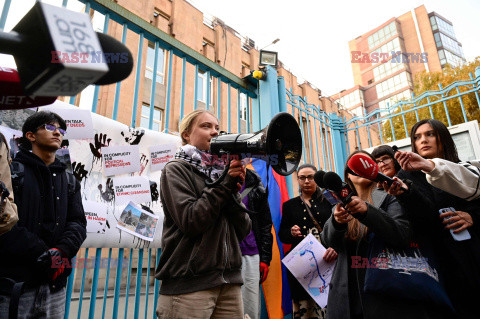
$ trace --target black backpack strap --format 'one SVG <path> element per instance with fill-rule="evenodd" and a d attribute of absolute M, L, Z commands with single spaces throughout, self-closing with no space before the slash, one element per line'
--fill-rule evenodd
<path fill-rule="evenodd" d="M 66 171 L 66 175 L 68 184 L 68 193 L 69 195 L 73 195 L 75 193 L 75 189 L 77 180 L 74 175 L 70 172 Z"/>
<path fill-rule="evenodd" d="M 15 195 L 19 193 L 23 187 L 24 182 L 25 170 L 24 164 L 16 161 L 11 162 L 11 170 L 12 186 Z"/>

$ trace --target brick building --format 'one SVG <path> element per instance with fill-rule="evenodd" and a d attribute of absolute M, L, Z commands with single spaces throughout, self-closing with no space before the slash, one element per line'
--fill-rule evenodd
<path fill-rule="evenodd" d="M 336 100 L 346 109 L 359 116 L 378 108 L 385 108 L 403 98 L 409 99 L 413 90 L 413 84 L 412 80 L 416 74 L 424 71 L 431 72 L 441 71 L 447 64 L 455 66 L 465 61 L 461 44 L 457 39 L 451 22 L 436 12 L 428 12 L 424 4 L 398 17 L 391 18 L 381 25 L 354 39 L 349 42 L 349 47 L 355 86 L 332 96 Z"/>

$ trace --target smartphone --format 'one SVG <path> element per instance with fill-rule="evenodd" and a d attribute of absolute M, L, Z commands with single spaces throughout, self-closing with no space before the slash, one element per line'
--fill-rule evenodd
<path fill-rule="evenodd" d="M 458 241 L 462 241 L 471 239 L 471 235 L 469 233 L 467 229 L 464 230 L 458 233 L 453 233 L 454 229 L 450 229 L 450 232 L 454 240 Z M 439 212 L 440 214 L 451 211 L 455 211 L 456 210 L 452 207 L 447 207 L 449 208 L 443 208 L 439 210 Z M 448 220 L 450 217 L 445 218 Z"/>

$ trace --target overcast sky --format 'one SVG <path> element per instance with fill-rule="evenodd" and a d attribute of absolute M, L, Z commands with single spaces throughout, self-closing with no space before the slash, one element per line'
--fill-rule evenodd
<path fill-rule="evenodd" d="M 280 60 L 300 79 L 305 79 L 320 89 L 324 95 L 331 95 L 354 86 L 348 47 L 348 41 L 378 26 L 393 17 L 397 17 L 422 4 L 426 6 L 428 12 L 434 11 L 448 19 L 453 23 L 457 39 L 462 43 L 466 59 L 471 60 L 480 55 L 480 0 L 433 0 L 417 1 L 413 0 L 391 1 L 380 0 L 360 1 L 345 1 L 299 0 L 295 2 L 282 0 L 187 0 L 201 11 L 219 18 L 242 35 L 252 38 L 260 49 L 280 37 L 279 42 L 266 48 L 269 50 L 278 51 Z M 13 0 L 5 31 L 9 31 L 36 1 L 33 0 Z M 0 55 L 0 66 L 15 66 L 11 56 Z M 69 9 L 79 10 L 83 5 L 76 1 L 69 0 Z M 43 2 L 60 5 L 62 0 L 47 0 Z M 3 7 L 5 0 L 0 0 L 0 12 Z"/>
<path fill-rule="evenodd" d="M 448 19 L 452 22 L 458 40 L 462 43 L 466 59 L 471 60 L 480 55 L 480 0 L 434 0 L 416 1 L 412 0 L 392 1 L 379 0 L 363 1 L 343 1 L 301 0 L 295 1 L 275 0 L 187 0 L 200 10 L 219 18 L 242 35 L 252 38 L 260 49 L 278 38 L 282 40 L 266 49 L 278 52 L 279 58 L 295 75 L 308 81 L 320 89 L 324 95 L 331 95 L 353 86 L 353 78 L 348 47 L 349 41 L 382 24 L 393 17 L 397 17 L 424 3 L 428 12 L 434 11 Z"/>

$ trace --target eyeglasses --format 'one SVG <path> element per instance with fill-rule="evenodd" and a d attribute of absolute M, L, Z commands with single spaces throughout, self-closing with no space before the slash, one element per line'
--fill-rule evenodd
<path fill-rule="evenodd" d="M 46 130 L 50 132 L 55 132 L 55 130 L 58 130 L 61 135 L 64 136 L 66 134 L 66 130 L 63 129 L 55 126 L 55 125 L 48 124 L 44 124 L 39 127 L 39 128 L 44 127 L 45 129 Z"/>
<path fill-rule="evenodd" d="M 307 176 L 298 176 L 298 179 L 303 182 L 307 180 L 313 181 L 314 179 L 314 175 L 311 175 Z"/>
<path fill-rule="evenodd" d="M 381 164 L 385 165 L 389 164 L 394 160 L 390 157 L 386 158 L 382 160 L 377 160 L 377 162 L 376 160 L 377 164 Z"/>

